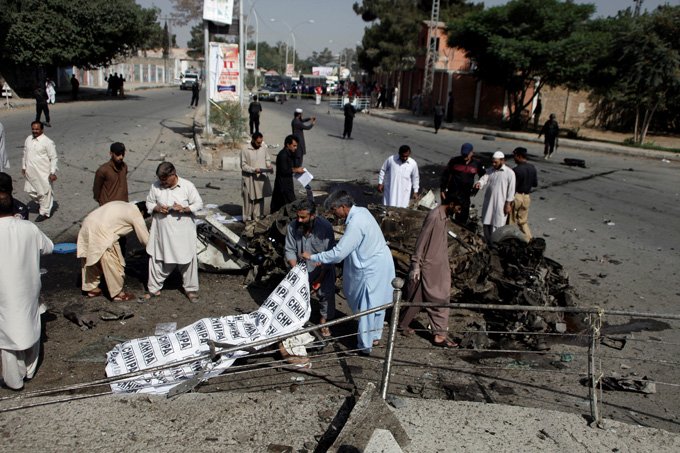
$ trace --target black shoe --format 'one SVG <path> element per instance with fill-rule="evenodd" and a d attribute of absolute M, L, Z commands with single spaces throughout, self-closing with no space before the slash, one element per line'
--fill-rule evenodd
<path fill-rule="evenodd" d="M 35 222 L 43 222 L 45 220 L 50 218 L 41 214 L 36 217 Z"/>
<path fill-rule="evenodd" d="M 46 121 L 45 126 L 50 127 L 51 127 L 51 125 L 48 121 L 47 123 Z"/>

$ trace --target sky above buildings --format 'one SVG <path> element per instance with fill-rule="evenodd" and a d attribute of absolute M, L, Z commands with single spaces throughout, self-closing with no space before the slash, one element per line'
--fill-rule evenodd
<path fill-rule="evenodd" d="M 293 29 L 297 54 L 304 58 L 327 47 L 337 54 L 343 49 L 355 47 L 361 40 L 366 24 L 352 10 L 352 4 L 359 0 L 243 0 L 245 13 L 254 9 L 258 18 L 259 40 L 273 44 L 278 41 L 288 42 L 293 45 L 289 27 Z M 597 6 L 596 16 L 610 16 L 621 10 L 635 5 L 634 0 L 576 0 L 577 3 L 592 3 Z M 173 9 L 171 0 L 136 0 L 138 4 L 146 7 L 155 6 L 161 9 L 161 17 L 169 16 Z M 191 26 L 179 27 L 169 22 L 172 32 L 177 35 L 178 46 L 186 46 Z M 680 0 L 643 0 L 643 9 L 652 10 L 663 4 L 680 5 Z M 484 4 L 488 7 L 505 4 L 509 0 L 485 0 Z M 250 25 L 255 25 L 254 13 L 250 20 Z"/>

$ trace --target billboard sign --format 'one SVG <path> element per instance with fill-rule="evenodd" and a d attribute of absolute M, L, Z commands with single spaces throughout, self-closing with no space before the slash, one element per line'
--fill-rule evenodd
<path fill-rule="evenodd" d="M 203 10 L 203 19 L 209 21 L 219 24 L 230 25 L 233 20 L 233 12 L 234 0 L 205 0 Z"/>
<path fill-rule="evenodd" d="M 256 69 L 256 51 L 254 50 L 246 50 L 245 53 L 245 69 L 250 70 Z"/>
<path fill-rule="evenodd" d="M 240 72 L 239 57 L 239 49 L 237 44 L 210 42 L 209 49 L 210 93 L 210 99 L 216 102 L 231 101 L 239 101 Z"/>

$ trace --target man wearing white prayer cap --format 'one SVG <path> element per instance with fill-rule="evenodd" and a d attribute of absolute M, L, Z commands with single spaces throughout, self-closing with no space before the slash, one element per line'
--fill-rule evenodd
<path fill-rule="evenodd" d="M 496 151 L 492 156 L 492 168 L 473 186 L 478 189 L 488 186 L 484 195 L 484 201 L 482 211 L 482 221 L 484 234 L 487 244 L 491 245 L 491 237 L 493 232 L 500 227 L 506 225 L 508 216 L 511 212 L 515 191 L 515 175 L 512 169 L 505 165 L 505 154 L 501 151 Z"/>

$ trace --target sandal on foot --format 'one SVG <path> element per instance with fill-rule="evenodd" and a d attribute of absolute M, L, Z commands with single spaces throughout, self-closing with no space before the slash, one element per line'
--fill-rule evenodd
<path fill-rule="evenodd" d="M 135 295 L 131 293 L 129 293 L 121 292 L 116 296 L 112 298 L 113 301 L 118 302 L 124 302 L 129 301 L 135 299 Z"/>
<path fill-rule="evenodd" d="M 373 340 L 372 345 L 374 347 L 379 347 L 380 345 L 380 340 Z"/>
<path fill-rule="evenodd" d="M 324 338 L 328 338 L 332 336 L 330 329 L 327 327 L 322 327 L 319 332 L 320 332 L 320 335 Z"/>
<path fill-rule="evenodd" d="M 160 291 L 156 292 L 149 292 L 147 293 L 142 297 L 146 300 L 151 300 L 149 299 L 160 297 L 161 293 Z"/>
<path fill-rule="evenodd" d="M 194 303 L 199 302 L 200 298 L 198 292 L 187 292 L 186 295 L 190 302 Z"/>
<path fill-rule="evenodd" d="M 444 340 L 440 342 L 438 342 L 433 340 L 432 343 L 433 346 L 448 349 L 455 349 L 459 347 L 459 344 L 447 339 Z"/>
<path fill-rule="evenodd" d="M 405 337 L 410 337 L 414 335 L 415 334 L 415 330 L 407 327 L 408 328 L 400 328 L 398 329 L 401 335 Z"/>
<path fill-rule="evenodd" d="M 87 297 L 90 298 L 94 298 L 102 296 L 102 290 L 98 288 L 97 289 L 89 291 L 86 292 Z"/>

